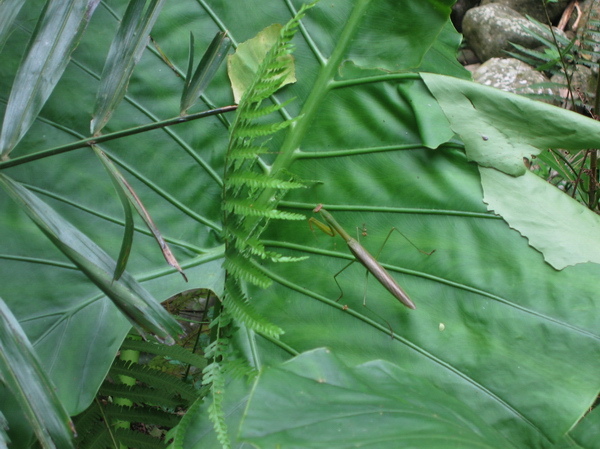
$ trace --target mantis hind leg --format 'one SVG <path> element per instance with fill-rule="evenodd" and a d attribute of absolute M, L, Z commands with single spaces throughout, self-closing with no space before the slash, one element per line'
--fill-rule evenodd
<path fill-rule="evenodd" d="M 390 334 L 392 339 L 394 338 L 394 332 L 392 327 L 390 323 L 384 318 L 379 314 L 367 306 L 366 301 L 367 294 L 368 280 L 369 271 L 366 269 L 365 278 L 365 284 L 363 300 L 363 306 L 367 309 L 385 322 L 390 330 Z M 337 303 L 344 295 L 343 290 L 337 279 L 337 275 L 338 276 L 357 260 L 353 260 L 347 264 L 339 271 L 333 276 L 334 280 L 340 291 L 340 296 L 336 300 Z M 344 306 L 344 311 L 349 307 Z"/>
<path fill-rule="evenodd" d="M 339 302 L 342 297 L 343 297 L 344 293 L 342 288 L 337 279 L 338 274 L 339 275 L 349 267 L 355 262 L 357 261 L 353 260 L 352 260 L 333 276 L 335 282 L 337 286 L 340 291 L 340 295 L 336 300 L 336 302 Z"/>
<path fill-rule="evenodd" d="M 365 275 L 363 302 L 364 307 L 384 321 L 387 325 L 390 331 L 390 335 L 393 340 L 394 336 L 394 332 L 392 327 L 389 321 L 384 318 L 379 314 L 367 306 L 366 302 L 367 296 L 368 280 L 369 276 L 369 272 L 370 271 L 366 270 Z"/>
<path fill-rule="evenodd" d="M 430 255 L 434 253 L 435 249 L 430 252 L 423 251 L 419 248 L 407 237 L 400 231 L 396 228 L 392 227 L 388 233 L 381 246 L 377 252 L 375 259 L 377 259 L 394 231 L 398 232 L 401 235 L 409 242 L 409 244 L 423 254 Z M 364 294 L 363 297 L 363 306 L 383 320 L 387 325 L 390 330 L 391 337 L 394 338 L 394 333 L 393 329 L 391 325 L 387 320 L 367 306 L 366 302 L 368 282 L 369 270 L 366 271 Z M 362 231 L 362 235 L 365 236 L 367 235 L 366 228 L 365 224 L 363 224 Z M 357 227 L 357 237 L 358 235 L 358 229 Z"/>
<path fill-rule="evenodd" d="M 401 235 L 406 241 L 418 251 L 423 254 L 427 255 L 431 255 L 436 251 L 435 249 L 429 252 L 427 252 L 421 249 L 417 246 L 405 235 L 395 227 L 392 227 L 389 232 L 381 246 L 376 254 L 376 258 L 378 258 L 386 244 L 389 239 L 394 231 L 395 231 Z"/>

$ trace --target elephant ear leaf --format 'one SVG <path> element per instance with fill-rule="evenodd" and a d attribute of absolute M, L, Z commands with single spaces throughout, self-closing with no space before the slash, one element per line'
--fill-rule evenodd
<path fill-rule="evenodd" d="M 251 392 L 241 425 L 241 437 L 261 447 L 314 447 L 316 440 L 323 447 L 352 447 L 358 441 L 368 447 L 389 448 L 394 447 L 440 447 L 439 442 L 445 439 L 460 439 L 462 448 L 485 447 L 489 449 L 514 448 L 510 441 L 494 429 L 464 404 L 430 382 L 392 363 L 378 360 L 353 367 L 348 366 L 327 349 L 320 348 L 302 354 L 281 365 L 263 369 L 257 378 Z M 321 427 L 327 422 L 335 422 L 338 429 L 345 430 L 334 432 L 322 432 Z M 298 407 L 297 396 L 302 396 L 303 407 Z M 306 420 L 306 408 L 314 411 Z M 274 407 L 281 412 L 273 417 Z M 421 425 L 414 425 L 417 415 Z M 268 430 L 263 426 L 266 421 L 270 423 Z M 429 430 L 424 434 L 422 425 Z M 371 416 L 378 416 L 375 423 Z"/>
<path fill-rule="evenodd" d="M 538 155 L 550 147 L 576 151 L 596 147 L 600 123 L 576 113 L 500 90 L 445 76 L 422 73 L 422 77 L 450 123 L 451 129 L 463 140 L 468 158 L 478 164 L 485 201 L 488 205 L 488 209 L 502 216 L 511 227 L 517 230 L 529 240 L 529 244 L 543 254 L 547 263 L 559 270 L 571 265 L 589 262 L 600 263 L 600 217 L 549 184 L 529 172 L 523 163 L 523 159 Z M 535 126 L 531 126 L 530 117 L 537 117 Z"/>

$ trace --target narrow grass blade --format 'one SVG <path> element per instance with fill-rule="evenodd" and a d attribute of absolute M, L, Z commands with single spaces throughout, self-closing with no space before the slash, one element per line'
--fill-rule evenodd
<path fill-rule="evenodd" d="M 206 51 L 196 70 L 192 76 L 193 65 L 194 43 L 194 39 L 192 34 L 190 34 L 190 53 L 188 69 L 185 86 L 182 94 L 180 110 L 180 115 L 184 115 L 191 106 L 196 102 L 213 78 L 226 56 L 231 46 L 231 40 L 227 37 L 225 32 L 218 32 Z"/>
<path fill-rule="evenodd" d="M 71 54 L 78 44 L 92 14 L 100 0 L 49 0 L 41 14 L 27 49 L 25 57 L 18 70 L 12 88 L 6 109 L 0 139 L 0 160 L 5 160 L 32 124 L 60 78 L 69 62 Z"/>
<path fill-rule="evenodd" d="M 159 246 L 167 263 L 177 270 L 187 282 L 187 278 L 165 240 L 138 196 L 131 186 L 113 163 L 104 152 L 94 147 L 95 152 L 100 158 L 111 177 L 121 199 L 124 208 L 128 207 L 130 212 L 129 204 L 133 205 L 137 212 L 153 235 Z M 123 253 L 125 244 L 130 242 L 124 242 L 128 238 L 127 231 L 121 250 Z M 133 233 L 133 219 L 130 225 Z M 126 259 L 122 262 L 126 265 Z M 131 235 L 131 242 L 134 236 Z"/>
<path fill-rule="evenodd" d="M 62 252 L 101 290 L 105 293 L 139 331 L 147 330 L 168 342 L 173 343 L 172 337 L 181 332 L 181 328 L 176 321 L 128 272 L 124 272 L 119 281 L 113 281 L 116 264 L 112 258 L 91 240 L 39 198 L 23 186 L 5 175 L 0 174 L 0 184 L 14 201 L 19 205 L 58 249 Z"/>
<path fill-rule="evenodd" d="M 21 8 L 25 2 L 25 0 L 2 0 L 0 3 L 0 52 L 4 45 L 10 34 L 14 20 L 18 14 Z"/>
<path fill-rule="evenodd" d="M 164 0 L 151 0 L 146 8 L 147 0 L 131 0 L 122 20 L 121 25 L 111 45 L 101 77 L 91 124 L 91 131 L 93 135 L 98 134 L 107 122 L 115 109 L 125 95 L 128 83 L 134 68 L 139 61 L 149 41 L 149 34 L 164 4 Z"/>
<path fill-rule="evenodd" d="M 43 448 L 73 448 L 73 423 L 57 396 L 55 389 L 43 370 L 32 346 L 16 318 L 0 297 L 0 379 L 13 394 L 20 408 Z M 0 419 L 0 431 L 2 425 Z"/>
<path fill-rule="evenodd" d="M 92 146 L 96 154 L 104 165 L 109 175 L 121 202 L 123 208 L 125 219 L 125 225 L 123 239 L 112 280 L 118 280 L 125 270 L 129 257 L 133 242 L 134 225 L 132 209 L 127 195 L 120 181 L 122 177 L 115 166 L 108 158 L 96 145 Z"/>

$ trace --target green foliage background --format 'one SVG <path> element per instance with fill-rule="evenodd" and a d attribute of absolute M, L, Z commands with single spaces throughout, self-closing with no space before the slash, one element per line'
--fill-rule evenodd
<path fill-rule="evenodd" d="M 597 264 L 580 264 L 557 272 L 515 231 L 485 208 L 477 166 L 467 161 L 459 140 L 432 150 L 429 143 L 449 141 L 453 134 L 445 120 L 431 121 L 439 113 L 416 72 L 421 70 L 468 77 L 453 58 L 460 39 L 446 21 L 452 1 L 323 0 L 309 12 L 294 42 L 297 83 L 283 88 L 277 99 L 297 98 L 284 110 L 292 117 L 304 112 L 304 121 L 271 141 L 274 154 L 266 156 L 267 162 L 287 153 L 285 167 L 307 182 L 307 188 L 287 196 L 279 208 L 309 215 L 316 204 L 322 202 L 346 229 L 367 227 L 362 243 L 375 253 L 392 226 L 401 230 L 420 248 L 436 253 L 425 257 L 395 234 L 379 257 L 417 304 L 417 311 L 407 310 L 371 279 L 366 293 L 369 309 L 362 308 L 365 270 L 355 264 L 338 277 L 345 293 L 342 299 L 332 277 L 352 258 L 342 240 L 311 232 L 305 222 L 273 222 L 264 236 L 271 249 L 294 256 L 310 255 L 308 260 L 293 264 L 264 264 L 263 269 L 275 282 L 268 290 L 250 289 L 252 303 L 285 333 L 278 343 L 241 329 L 236 343 L 256 369 L 286 361 L 295 354 L 326 346 L 349 367 L 380 359 L 405 372 L 390 389 L 408 398 L 447 394 L 453 410 L 468 411 L 517 447 L 552 447 L 556 441 L 576 447 L 573 435 L 565 436 L 598 394 L 599 358 Z M 209 118 L 108 143 L 102 147 L 124 171 L 191 280 L 187 285 L 165 262 L 151 236 L 139 225 L 128 270 L 159 301 L 187 289 L 204 287 L 222 293 L 221 176 L 231 117 Z M 130 325 L 112 303 L 52 245 L 6 195 L 0 197 L 2 247 L 0 251 L 0 293 L 25 329 L 69 413 L 76 414 L 89 405 Z M 91 150 L 83 149 L 1 171 L 24 184 L 116 258 L 124 225 L 121 208 L 109 179 Z M 37 121 L 13 153 L 15 157 L 86 138 L 103 61 L 125 5 L 110 0 L 99 6 L 73 59 Z M 250 0 L 234 5 L 219 1 L 168 1 L 151 35 L 180 70 L 187 66 L 188 32 L 194 32 L 197 48 L 206 48 L 217 31 L 225 30 L 236 45 L 274 22 L 285 23 L 301 3 L 293 0 Z M 132 77 L 126 97 L 103 132 L 110 132 L 177 115 L 182 82 L 153 51 L 146 51 Z M 3 52 L 0 67 L 0 92 L 4 101 L 42 3 L 29 1 Z M 233 103 L 224 66 L 208 89 L 199 110 Z M 208 447 L 204 437 L 209 425 L 197 406 L 184 438 L 193 447 Z M 245 410 L 247 389 L 231 387 L 228 401 L 251 422 L 254 402 Z M 431 447 L 439 435 L 425 426 L 423 447 Z M 393 423 L 399 433 L 420 422 L 401 418 Z M 274 429 L 287 417 L 272 410 L 267 427 Z M 344 369 L 321 360 L 330 369 L 324 383 Z M 263 373 L 257 386 L 272 382 Z M 245 427 L 245 438 L 258 438 Z M 17 418 L 2 407 L 9 420 Z M 232 438 L 238 436 L 232 420 Z"/>

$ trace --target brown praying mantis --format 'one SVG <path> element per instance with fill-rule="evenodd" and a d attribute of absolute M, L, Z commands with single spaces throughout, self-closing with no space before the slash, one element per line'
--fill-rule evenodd
<path fill-rule="evenodd" d="M 416 307 L 405 291 L 401 288 L 395 280 L 367 250 L 355 239 L 351 237 L 333 217 L 329 212 L 324 209 L 321 203 L 312 212 L 320 214 L 327 224 L 321 222 L 313 217 L 309 218 L 310 226 L 314 225 L 324 232 L 333 237 L 336 232 L 345 240 L 350 250 L 356 259 L 396 298 L 407 307 L 414 310 Z M 366 295 L 362 304 L 366 307 Z M 341 273 L 341 271 L 334 276 L 334 277 Z"/>

